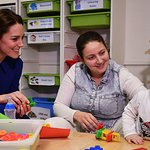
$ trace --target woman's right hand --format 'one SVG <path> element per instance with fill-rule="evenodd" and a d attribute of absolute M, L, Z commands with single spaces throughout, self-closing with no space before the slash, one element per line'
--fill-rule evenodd
<path fill-rule="evenodd" d="M 138 144 L 143 144 L 144 141 L 142 137 L 141 137 L 137 134 L 132 134 L 127 136 L 124 138 L 128 141 L 127 142 L 131 144 L 131 143 Z"/>
<path fill-rule="evenodd" d="M 91 131 L 95 132 L 97 128 L 99 123 L 97 119 L 90 113 L 78 111 L 76 112 L 75 113 L 73 117 L 74 121 L 80 124 L 82 128 L 89 132 Z"/>
<path fill-rule="evenodd" d="M 25 115 L 26 113 L 27 112 L 31 110 L 30 106 L 30 102 L 29 101 L 20 91 L 15 91 L 17 92 L 14 92 L 7 94 L 2 95 L 3 100 L 0 101 L 3 102 L 7 103 L 9 97 L 11 98 L 12 102 L 15 106 L 18 114 L 21 116 Z"/>

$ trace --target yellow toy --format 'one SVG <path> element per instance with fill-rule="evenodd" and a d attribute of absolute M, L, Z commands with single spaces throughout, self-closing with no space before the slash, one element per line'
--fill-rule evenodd
<path fill-rule="evenodd" d="M 96 134 L 96 138 L 99 139 L 106 140 L 108 142 L 112 141 L 116 141 L 116 142 L 120 141 L 120 134 L 118 133 L 105 128 L 104 129 L 102 125 L 101 125 L 99 130 L 97 130 Z"/>
<path fill-rule="evenodd" d="M 46 127 L 50 127 L 50 124 L 45 124 L 42 126 Z"/>

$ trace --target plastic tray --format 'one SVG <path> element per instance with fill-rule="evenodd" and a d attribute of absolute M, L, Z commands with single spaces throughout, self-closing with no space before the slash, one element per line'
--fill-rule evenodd
<path fill-rule="evenodd" d="M 60 32 L 58 31 L 59 32 L 55 31 L 49 31 L 47 32 L 28 32 L 27 34 L 27 38 L 28 44 L 36 44 L 41 43 L 39 44 L 44 43 L 59 43 L 60 41 Z"/>
<path fill-rule="evenodd" d="M 80 61 L 76 60 L 65 60 L 65 63 L 70 67 L 74 64 Z"/>
<path fill-rule="evenodd" d="M 36 1 L 22 2 L 22 4 L 25 8 L 26 10 L 26 14 L 29 16 L 42 16 L 55 14 L 55 15 L 60 13 L 60 1 L 58 0 L 39 0 L 41 1 Z"/>
<path fill-rule="evenodd" d="M 38 146 L 39 138 L 39 134 L 44 122 L 43 120 L 37 120 L 21 119 L 0 119 L 0 123 L 1 129 L 3 129 L 7 131 L 8 132 L 14 131 L 14 132 L 22 134 L 25 133 L 31 133 L 33 134 L 32 137 L 29 138 L 25 140 L 13 141 L 1 141 L 0 145 L 0 149 L 3 150 L 19 150 L 23 149 L 28 150 L 36 150 L 37 146 Z"/>
<path fill-rule="evenodd" d="M 80 14 L 76 14 L 67 16 L 68 20 L 69 19 L 71 27 L 74 28 L 97 28 L 95 27 L 102 28 L 108 28 L 110 25 L 110 12 L 100 12 L 98 13 L 92 13 Z"/>
<path fill-rule="evenodd" d="M 46 119 L 54 116 L 53 108 L 54 100 L 56 99 L 52 98 L 38 97 L 32 97 L 31 99 L 30 97 L 30 102 L 32 99 L 33 103 L 34 101 L 35 103 L 34 107 L 31 107 L 31 111 L 27 114 L 29 118 L 34 119 L 44 119 L 44 120 Z"/>
<path fill-rule="evenodd" d="M 85 0 L 68 0 L 66 1 L 67 3 L 70 7 L 70 12 L 73 13 L 80 13 L 84 12 L 82 13 L 89 12 L 93 12 L 102 11 L 109 10 L 110 8 L 110 0 L 96 0 L 98 1 L 92 0 L 87 0 L 89 1 Z"/>
<path fill-rule="evenodd" d="M 26 27 L 28 31 L 33 30 L 31 31 L 40 30 L 44 30 L 59 29 L 60 27 L 60 16 L 48 16 L 46 17 L 38 17 L 30 18 L 26 18 L 22 19 L 24 20 L 24 23 L 26 23 Z"/>
<path fill-rule="evenodd" d="M 60 84 L 60 75 L 56 74 L 37 73 L 25 73 L 27 74 L 23 74 L 27 79 L 28 80 L 28 84 L 31 85 L 35 85 L 50 86 L 59 86 Z"/>

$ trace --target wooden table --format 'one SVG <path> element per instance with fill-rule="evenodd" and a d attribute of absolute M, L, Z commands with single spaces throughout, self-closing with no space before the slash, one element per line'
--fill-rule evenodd
<path fill-rule="evenodd" d="M 37 150 L 84 150 L 85 148 L 89 148 L 92 146 L 99 145 L 105 150 L 131 150 L 137 148 L 147 148 L 147 150 L 150 150 L 150 141 L 144 141 L 144 144 L 142 145 L 128 144 L 122 137 L 120 142 L 108 142 L 96 139 L 95 136 L 95 134 L 85 133 L 75 132 L 71 132 L 68 138 L 57 138 L 45 139 L 41 139 L 38 147 Z"/>

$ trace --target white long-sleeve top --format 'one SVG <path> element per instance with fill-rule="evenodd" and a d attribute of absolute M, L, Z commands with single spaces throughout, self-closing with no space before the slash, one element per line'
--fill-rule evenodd
<path fill-rule="evenodd" d="M 123 125 L 123 129 L 124 135 L 125 137 L 132 134 L 138 134 L 142 136 L 142 137 L 147 139 L 150 138 L 150 90 L 144 90 L 146 91 L 141 91 L 133 97 L 133 98 L 127 105 L 124 110 L 123 117 L 122 115 Z"/>
<path fill-rule="evenodd" d="M 67 120 L 73 124 L 74 124 L 73 119 L 73 117 L 74 113 L 78 110 L 71 109 L 70 106 L 71 100 L 75 90 L 75 65 L 73 65 L 68 71 L 65 75 L 61 83 L 56 99 L 54 105 L 54 112 L 55 116 L 58 116 L 63 118 Z M 144 87 L 142 82 L 136 77 L 127 70 L 126 68 L 122 67 L 120 70 L 119 74 L 120 86 L 122 92 L 126 94 L 129 99 L 131 99 L 135 94 L 141 90 L 145 90 L 145 87 Z"/>

